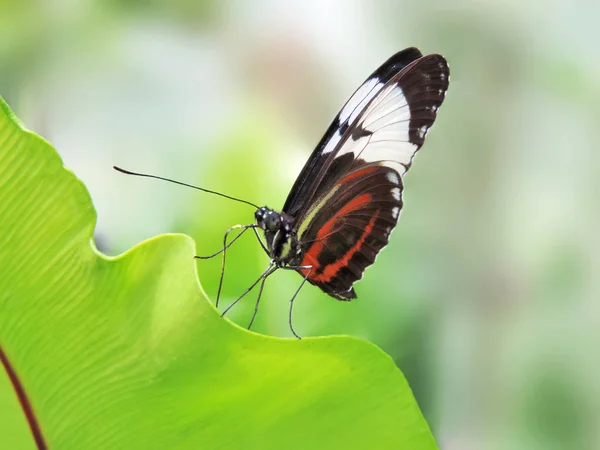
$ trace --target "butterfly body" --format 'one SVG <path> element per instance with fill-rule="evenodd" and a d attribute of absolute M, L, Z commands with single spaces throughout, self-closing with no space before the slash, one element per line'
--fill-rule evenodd
<path fill-rule="evenodd" d="M 275 263 L 279 267 L 293 266 L 298 262 L 301 249 L 298 245 L 293 218 L 284 213 L 280 213 L 265 206 L 258 209 L 255 213 L 255 217 L 256 223 L 264 232 L 266 243 L 266 250 L 268 255 Z"/>

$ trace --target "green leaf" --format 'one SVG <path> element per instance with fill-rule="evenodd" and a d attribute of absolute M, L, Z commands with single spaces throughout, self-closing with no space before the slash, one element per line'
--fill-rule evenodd
<path fill-rule="evenodd" d="M 0 433 L 3 449 L 36 448 L 24 415 L 24 402 L 17 402 L 14 386 L 22 386 L 33 411 L 31 422 L 40 427 L 39 439 L 52 449 L 218 449 L 366 449 L 433 449 L 437 447 L 405 380 L 390 358 L 370 343 L 347 337 L 306 338 L 302 341 L 267 337 L 245 331 L 220 316 L 206 298 L 198 282 L 194 262 L 195 244 L 185 235 L 163 235 L 145 242 L 113 259 L 97 252 L 91 239 L 96 215 L 86 188 L 63 164 L 48 142 L 25 130 L 2 100 L 0 118 L 0 348 L 6 359 L 4 368 L 12 367 L 16 381 L 12 385 L 0 370 Z"/>

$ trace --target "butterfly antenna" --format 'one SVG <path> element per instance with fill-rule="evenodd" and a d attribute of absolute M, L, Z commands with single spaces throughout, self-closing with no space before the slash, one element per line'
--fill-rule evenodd
<path fill-rule="evenodd" d="M 251 202 L 238 198 L 214 191 L 202 188 L 189 184 L 166 178 L 154 175 L 134 172 L 123 169 L 116 166 L 113 166 L 114 169 L 124 174 L 142 177 L 152 178 L 169 182 L 202 191 L 208 193 L 217 195 L 228 199 L 247 204 L 254 207 L 258 209 L 259 206 Z"/>

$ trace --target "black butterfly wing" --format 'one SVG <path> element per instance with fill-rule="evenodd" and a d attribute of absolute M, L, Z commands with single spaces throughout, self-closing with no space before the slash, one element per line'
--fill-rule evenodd
<path fill-rule="evenodd" d="M 356 297 L 352 284 L 361 278 L 365 269 L 373 263 L 378 253 L 388 242 L 389 236 L 396 224 L 402 205 L 402 177 L 410 167 L 414 155 L 422 145 L 428 130 L 434 122 L 438 108 L 442 104 L 449 81 L 449 70 L 445 59 L 439 55 L 428 55 L 417 59 L 393 73 L 385 83 L 376 83 L 368 79 L 342 110 L 336 119 L 348 124 L 338 138 L 333 135 L 321 147 L 319 155 L 314 153 L 300 176 L 305 178 L 304 183 L 297 181 L 299 192 L 311 196 L 293 200 L 288 206 L 297 212 L 296 221 L 297 236 L 302 250 L 301 265 L 312 266 L 309 274 L 307 269 L 300 270 L 310 282 L 336 298 L 346 300 Z M 361 101 L 354 98 L 362 90 L 364 97 Z M 371 90 L 362 88 L 369 83 L 373 85 Z M 347 108 L 354 101 L 357 107 Z"/>
<path fill-rule="evenodd" d="M 405 67 L 412 62 L 422 57 L 422 53 L 417 48 L 408 48 L 393 55 L 374 72 L 366 80 L 349 99 L 330 125 L 319 143 L 307 161 L 290 192 L 283 208 L 288 215 L 298 217 L 302 209 L 307 206 L 307 200 L 313 197 L 325 173 L 324 169 L 330 166 L 334 158 L 342 137 L 356 120 L 356 111 L 363 110 L 367 102 L 375 96 L 383 87 L 387 83 Z"/>
<path fill-rule="evenodd" d="M 402 179 L 394 169 L 379 165 L 369 165 L 347 175 L 337 182 L 330 192 L 312 212 L 312 216 L 300 223 L 299 234 L 302 251 L 301 266 L 311 266 L 310 273 L 308 269 L 299 270 L 304 275 L 308 275 L 308 281 L 320 287 L 323 291 L 340 300 L 349 300 L 356 297 L 351 285 L 362 277 L 364 270 L 373 263 L 380 250 L 387 245 L 390 234 L 397 222 L 402 205 Z"/>

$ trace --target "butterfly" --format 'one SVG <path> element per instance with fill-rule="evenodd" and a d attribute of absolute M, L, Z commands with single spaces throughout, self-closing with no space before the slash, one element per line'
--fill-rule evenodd
<path fill-rule="evenodd" d="M 207 259 L 222 253 L 222 268 L 217 297 L 217 307 L 223 281 L 226 251 L 247 229 L 252 229 L 270 260 L 269 266 L 254 283 L 225 310 L 223 315 L 260 282 L 260 289 L 250 327 L 254 321 L 266 279 L 278 269 L 295 270 L 304 279 L 290 300 L 289 323 L 293 335 L 300 338 L 292 326 L 293 301 L 306 281 L 337 300 L 348 301 L 356 298 L 354 284 L 362 278 L 366 268 L 373 264 L 380 251 L 388 244 L 390 235 L 397 223 L 402 207 L 403 177 L 411 166 L 414 155 L 421 147 L 443 101 L 449 85 L 449 68 L 446 60 L 439 54 L 423 55 L 417 48 L 411 47 L 396 53 L 375 70 L 354 93 L 339 112 L 310 156 L 292 188 L 282 209 L 277 210 L 216 192 L 164 178 L 117 169 L 125 173 L 171 181 L 248 204 L 256 208 L 254 224 L 233 226 L 225 233 L 222 249 L 212 255 L 196 258 Z M 228 243 L 228 234 L 239 229 L 238 235 Z"/>

